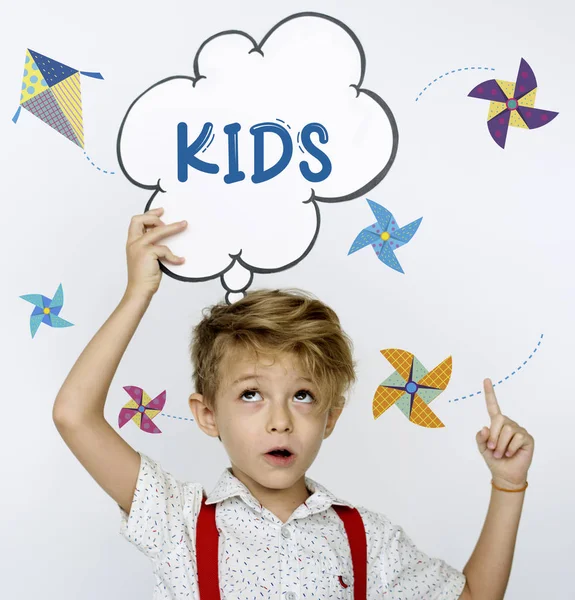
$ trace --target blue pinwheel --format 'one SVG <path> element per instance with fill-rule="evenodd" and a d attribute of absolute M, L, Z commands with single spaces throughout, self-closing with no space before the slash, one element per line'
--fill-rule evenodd
<path fill-rule="evenodd" d="M 354 241 L 347 255 L 367 246 L 371 245 L 378 258 L 385 264 L 395 270 L 404 273 L 402 268 L 394 253 L 396 249 L 408 243 L 416 232 L 422 220 L 422 217 L 401 228 L 397 224 L 395 218 L 387 209 L 371 200 L 367 200 L 377 222 L 362 230 Z"/>
<path fill-rule="evenodd" d="M 52 327 L 69 327 L 74 325 L 58 316 L 62 308 L 63 304 L 63 291 L 61 283 L 52 299 L 39 294 L 30 294 L 19 297 L 31 303 L 35 306 L 30 318 L 30 328 L 33 339 L 42 322 Z"/>

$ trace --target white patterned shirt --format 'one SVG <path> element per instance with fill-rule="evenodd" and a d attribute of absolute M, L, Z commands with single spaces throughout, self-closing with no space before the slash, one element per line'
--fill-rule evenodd
<path fill-rule="evenodd" d="M 344 525 L 331 505 L 353 506 L 336 497 L 323 486 L 306 476 L 306 485 L 311 494 L 293 513 L 285 524 L 257 501 L 248 489 L 228 468 L 224 471 L 214 489 L 207 497 L 207 504 L 217 503 L 216 522 L 219 533 L 219 581 L 222 600 L 353 600 L 353 569 L 350 549 Z M 141 461 L 137 484 L 129 516 L 118 504 L 121 514 L 120 533 L 151 560 L 155 577 L 154 600 L 199 600 L 196 559 L 196 523 L 204 494 L 202 484 L 179 481 L 146 455 L 140 453 Z M 367 574 L 367 600 L 457 600 L 465 587 L 466 576 L 438 558 L 431 558 L 418 549 L 400 527 L 393 524 L 383 515 L 358 506 L 366 530 L 368 563 Z"/>

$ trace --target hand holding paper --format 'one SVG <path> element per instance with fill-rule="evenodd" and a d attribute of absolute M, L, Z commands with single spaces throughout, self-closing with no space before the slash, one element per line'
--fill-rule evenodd
<path fill-rule="evenodd" d="M 161 207 L 132 218 L 129 230 L 127 245 L 128 279 L 127 291 L 138 294 L 153 295 L 158 289 L 162 274 L 158 260 L 162 258 L 175 264 L 180 264 L 184 263 L 184 258 L 175 256 L 166 245 L 155 245 L 159 241 L 168 236 L 184 230 L 187 226 L 187 221 L 182 221 L 166 225 L 159 217 L 163 211 Z"/>

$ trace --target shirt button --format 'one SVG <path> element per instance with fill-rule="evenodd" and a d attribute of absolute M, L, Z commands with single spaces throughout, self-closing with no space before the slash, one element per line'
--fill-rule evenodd
<path fill-rule="evenodd" d="M 297 596 L 296 593 L 292 592 L 287 592 L 286 596 L 286 600 L 296 600 Z"/>
<path fill-rule="evenodd" d="M 341 578 L 342 583 L 346 586 L 349 586 L 349 582 L 347 578 L 344 576 L 342 577 Z"/>
<path fill-rule="evenodd" d="M 289 539 L 291 536 L 291 534 L 289 530 L 287 529 L 282 529 L 282 531 L 281 533 L 284 538 Z M 291 597 L 288 597 L 288 600 L 293 600 L 294 597 L 295 599 L 295 596 Z"/>

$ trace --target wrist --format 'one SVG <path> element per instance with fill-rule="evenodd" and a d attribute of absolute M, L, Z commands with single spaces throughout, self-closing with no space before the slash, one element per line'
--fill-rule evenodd
<path fill-rule="evenodd" d="M 514 481 L 514 482 L 506 480 L 501 478 L 493 477 L 491 481 L 492 487 L 495 489 L 499 489 L 503 491 L 508 491 L 512 492 L 523 491 L 527 488 L 528 484 L 526 479 L 520 482 Z"/>
<path fill-rule="evenodd" d="M 138 289 L 128 286 L 125 291 L 122 300 L 123 303 L 130 303 L 143 304 L 148 305 L 151 301 L 154 294 L 148 290 Z"/>

